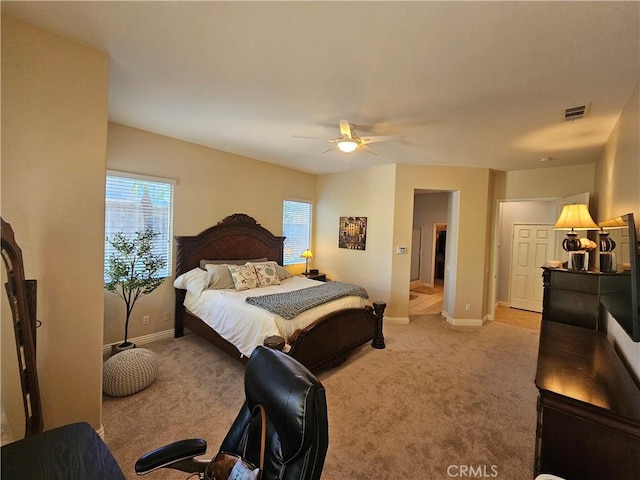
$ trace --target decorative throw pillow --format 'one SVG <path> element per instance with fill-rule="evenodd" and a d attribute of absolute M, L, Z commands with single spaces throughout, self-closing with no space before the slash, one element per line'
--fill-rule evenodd
<path fill-rule="evenodd" d="M 248 263 L 244 265 L 229 265 L 228 268 L 231 274 L 236 291 L 241 291 L 258 287 L 258 280 L 255 269 L 252 264 Z"/>
<path fill-rule="evenodd" d="M 282 280 L 293 277 L 294 276 L 285 269 L 285 268 L 280 265 L 276 263 L 276 270 L 278 274 L 279 279 Z"/>
<path fill-rule="evenodd" d="M 261 263 L 254 263 L 252 264 L 255 269 L 259 284 L 262 286 L 279 285 L 280 281 L 276 267 L 277 267 L 277 262 L 263 262 Z"/>
<path fill-rule="evenodd" d="M 209 275 L 207 289 L 213 290 L 218 289 L 233 289 L 235 286 L 233 279 L 229 270 L 229 265 L 220 265 L 206 264 L 206 270 Z"/>

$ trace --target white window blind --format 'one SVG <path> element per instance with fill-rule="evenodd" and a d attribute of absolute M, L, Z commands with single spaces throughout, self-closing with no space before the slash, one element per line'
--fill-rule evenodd
<path fill-rule="evenodd" d="M 311 222 L 312 204 L 308 202 L 285 200 L 283 204 L 283 235 L 286 237 L 284 243 L 284 255 L 283 264 L 286 265 L 305 263 L 305 259 L 299 256 L 307 249 L 310 248 L 311 234 Z"/>
<path fill-rule="evenodd" d="M 159 234 L 154 239 L 154 254 L 163 256 L 166 261 L 162 276 L 169 277 L 172 263 L 172 241 L 173 187 L 176 181 L 169 179 L 164 179 L 120 172 L 108 171 L 106 180 L 105 213 L 105 237 L 110 237 L 117 232 L 121 232 L 128 237 L 134 237 L 137 231 L 142 231 L 149 227 Z M 110 257 L 114 250 L 112 246 L 105 240 L 105 252 L 104 257 L 105 271 Z"/>

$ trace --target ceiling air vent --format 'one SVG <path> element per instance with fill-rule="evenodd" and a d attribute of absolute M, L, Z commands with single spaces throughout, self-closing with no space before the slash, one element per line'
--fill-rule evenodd
<path fill-rule="evenodd" d="M 571 121 L 584 118 L 588 115 L 589 111 L 590 103 L 585 104 L 576 106 L 564 109 L 563 116 L 563 122 Z"/>

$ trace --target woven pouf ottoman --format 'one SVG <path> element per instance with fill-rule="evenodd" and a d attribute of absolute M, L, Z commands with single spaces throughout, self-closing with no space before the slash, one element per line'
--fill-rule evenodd
<path fill-rule="evenodd" d="M 111 357 L 104 363 L 103 372 L 103 390 L 105 394 L 112 396 L 125 396 L 134 394 L 148 387 L 156 378 L 158 370 L 158 363 L 155 354 L 149 350 L 141 348 L 134 348 L 132 349 L 123 351 Z"/>

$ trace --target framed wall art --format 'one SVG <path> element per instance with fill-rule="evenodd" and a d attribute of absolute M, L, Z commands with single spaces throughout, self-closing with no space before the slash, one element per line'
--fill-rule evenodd
<path fill-rule="evenodd" d="M 339 230 L 339 237 L 338 246 L 341 248 L 356 250 L 366 250 L 367 217 L 340 217 Z"/>

